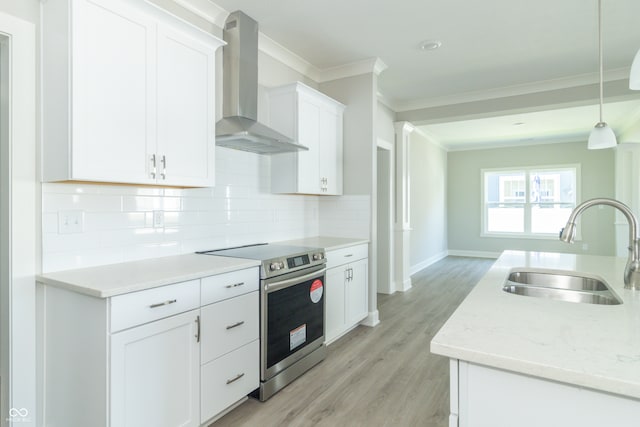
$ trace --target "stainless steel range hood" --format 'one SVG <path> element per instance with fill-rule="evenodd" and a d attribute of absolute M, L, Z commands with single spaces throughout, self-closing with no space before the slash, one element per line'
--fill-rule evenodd
<path fill-rule="evenodd" d="M 290 138 L 262 124 L 257 121 L 258 81 L 258 23 L 247 15 L 240 11 L 234 11 L 226 20 L 223 37 L 227 44 L 223 49 L 224 68 L 223 73 L 224 86 L 223 97 L 223 117 L 216 125 L 216 144 L 220 146 L 263 154 L 269 154 L 307 150 L 305 146 L 297 144 Z"/>

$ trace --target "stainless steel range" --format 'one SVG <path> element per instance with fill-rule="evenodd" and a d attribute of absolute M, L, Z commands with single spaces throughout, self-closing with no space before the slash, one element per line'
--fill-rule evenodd
<path fill-rule="evenodd" d="M 325 340 L 325 305 L 324 290 L 326 263 L 324 249 L 306 247 L 266 244 L 258 244 L 232 248 L 199 252 L 201 254 L 261 260 L 260 275 L 260 388 L 253 393 L 263 402 L 312 367 L 324 359 L 326 353 Z"/>

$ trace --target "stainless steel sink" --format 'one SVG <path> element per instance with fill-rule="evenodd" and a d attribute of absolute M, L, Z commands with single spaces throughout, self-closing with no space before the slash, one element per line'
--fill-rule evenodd
<path fill-rule="evenodd" d="M 510 272 L 503 287 L 503 291 L 513 294 L 527 296 L 559 300 L 568 302 L 610 305 L 622 304 L 621 300 L 609 287 L 605 282 L 597 278 L 565 272 L 538 270 L 515 270 Z"/>
<path fill-rule="evenodd" d="M 507 281 L 522 284 L 546 287 L 558 289 L 562 289 L 588 291 L 605 291 L 609 290 L 606 284 L 597 278 L 583 276 L 566 273 L 562 273 L 546 271 L 513 271 L 508 276 Z"/>

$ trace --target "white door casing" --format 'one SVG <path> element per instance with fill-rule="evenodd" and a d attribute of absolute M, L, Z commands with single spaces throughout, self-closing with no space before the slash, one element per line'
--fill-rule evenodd
<path fill-rule="evenodd" d="M 1 257 L 0 292 L 0 372 L 1 379 L 0 426 L 19 423 L 23 426 L 32 426 L 36 424 L 35 331 L 35 286 L 37 229 L 36 202 L 38 189 L 36 167 L 36 34 L 34 24 L 0 12 L 0 209 L 0 253 Z"/>

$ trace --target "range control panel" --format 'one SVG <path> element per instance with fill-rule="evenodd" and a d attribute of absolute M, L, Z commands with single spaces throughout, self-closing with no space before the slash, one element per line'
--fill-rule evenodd
<path fill-rule="evenodd" d="M 269 260 L 268 265 L 268 270 L 271 276 L 275 275 L 272 273 L 283 274 L 305 268 L 311 265 L 321 264 L 326 262 L 325 255 L 323 251 L 318 250 L 317 252 L 306 253 L 297 255 Z"/>

